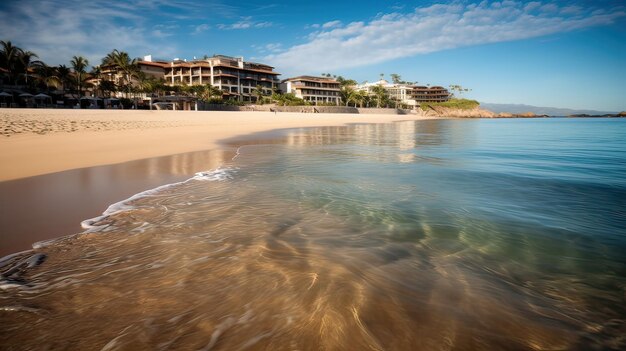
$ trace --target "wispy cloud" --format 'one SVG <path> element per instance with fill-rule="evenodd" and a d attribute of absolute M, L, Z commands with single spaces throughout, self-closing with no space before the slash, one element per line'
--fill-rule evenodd
<path fill-rule="evenodd" d="M 153 28 L 152 33 L 151 31 L 152 36 L 159 38 L 164 38 L 169 37 L 174 35 L 174 31 L 178 29 L 180 26 L 176 24 L 160 24 L 153 26 Z"/>
<path fill-rule="evenodd" d="M 378 63 L 390 60 L 465 46 L 510 41 L 536 37 L 590 27 L 609 24 L 626 15 L 623 8 L 604 9 L 564 6 L 538 1 L 528 3 L 506 0 L 492 3 L 485 1 L 478 4 L 462 2 L 454 2 L 450 4 L 439 4 L 418 8 L 409 13 L 395 12 L 378 16 L 374 19 L 366 22 L 353 22 L 345 25 L 329 22 L 325 25 L 314 25 L 309 27 L 319 31 L 311 33 L 306 43 L 293 46 L 280 53 L 267 55 L 264 59 L 283 69 L 291 71 L 308 71 L 313 67 L 317 70 L 332 70 Z"/>
<path fill-rule="evenodd" d="M 280 43 L 268 43 L 270 44 L 260 45 L 252 45 L 251 47 L 258 51 L 261 54 L 279 53 L 282 49 L 282 44 Z"/>
<path fill-rule="evenodd" d="M 201 25 L 194 26 L 194 31 L 191 33 L 195 35 L 200 34 L 210 29 L 212 27 L 208 24 L 199 24 Z"/>
<path fill-rule="evenodd" d="M 3 40 L 12 40 L 14 44 L 35 52 L 48 64 L 67 64 L 75 54 L 86 57 L 92 65 L 99 65 L 102 57 L 114 49 L 127 51 L 132 55 L 139 55 L 151 53 L 166 57 L 174 54 L 176 48 L 171 45 L 157 45 L 165 38 L 171 36 L 177 25 L 172 23 L 152 25 L 142 16 L 142 11 L 146 10 L 142 2 L 132 3 L 97 0 L 83 2 L 78 5 L 73 1 L 38 1 L 36 6 L 31 2 L 18 2 L 8 3 L 0 8 L 0 31 Z M 145 6 L 159 6 L 159 1 L 149 1 Z M 169 7 L 177 1 L 167 1 Z"/>
<path fill-rule="evenodd" d="M 342 23 L 342 22 L 338 20 L 333 20 L 335 21 L 330 21 L 323 24 L 321 26 L 322 29 L 328 29 L 337 27 L 341 25 Z"/>
<path fill-rule="evenodd" d="M 254 21 L 250 15 L 246 17 L 242 17 L 239 21 L 229 24 L 218 24 L 217 27 L 223 30 L 233 30 L 254 29 L 273 27 L 274 23 L 267 21 Z"/>

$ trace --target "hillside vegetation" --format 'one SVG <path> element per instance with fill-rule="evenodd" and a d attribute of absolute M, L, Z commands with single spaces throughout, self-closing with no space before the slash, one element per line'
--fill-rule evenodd
<path fill-rule="evenodd" d="M 420 104 L 421 109 L 426 111 L 430 109 L 434 106 L 438 106 L 457 109 L 466 110 L 477 108 L 480 104 L 477 100 L 461 99 L 452 99 L 446 102 L 424 102 Z"/>

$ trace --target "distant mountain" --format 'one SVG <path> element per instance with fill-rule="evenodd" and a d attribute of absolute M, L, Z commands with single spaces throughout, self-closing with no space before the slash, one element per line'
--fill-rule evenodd
<path fill-rule="evenodd" d="M 538 115 L 559 116 L 567 116 L 575 114 L 602 115 L 607 114 L 614 114 L 617 112 L 613 112 L 590 110 L 583 110 L 562 108 L 546 107 L 542 107 L 520 104 L 502 104 L 481 102 L 480 106 L 485 109 L 495 112 L 495 113 L 506 112 L 514 114 L 518 113 L 531 112 Z"/>

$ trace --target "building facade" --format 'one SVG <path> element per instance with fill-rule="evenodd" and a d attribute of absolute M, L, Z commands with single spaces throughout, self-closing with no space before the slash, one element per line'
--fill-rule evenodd
<path fill-rule="evenodd" d="M 216 55 L 212 57 L 193 61 L 175 60 L 171 62 L 164 69 L 164 78 L 169 85 L 199 85 L 210 84 L 222 90 L 224 97 L 249 102 L 256 101 L 258 95 L 255 91 L 258 86 L 264 95 L 270 95 L 279 84 L 279 73 L 275 72 L 273 67 L 261 63 L 245 62 L 242 57 L 232 57 L 220 55 Z"/>
<path fill-rule="evenodd" d="M 170 61 L 158 61 L 152 60 L 151 56 L 146 56 L 137 62 L 138 69 L 147 76 L 165 80 L 165 84 L 173 86 L 178 85 L 201 85 L 210 84 L 222 90 L 224 98 L 250 102 L 256 101 L 258 94 L 255 90 L 259 87 L 264 95 L 270 95 L 281 84 L 278 78 L 279 73 L 275 72 L 273 67 L 261 63 L 246 62 L 240 57 L 231 57 L 220 55 L 189 61 L 177 59 Z M 103 67 L 101 69 L 101 79 L 113 81 L 118 86 L 127 83 L 128 78 L 116 71 L 114 67 Z M 130 78 L 135 83 L 136 79 Z M 118 92 L 120 96 L 124 93 Z M 94 83 L 98 85 L 99 81 Z"/>
<path fill-rule="evenodd" d="M 410 95 L 411 99 L 418 103 L 423 102 L 444 102 L 450 100 L 450 93 L 446 88 L 439 86 L 428 87 L 424 86 L 415 86 L 411 91 Z"/>
<path fill-rule="evenodd" d="M 324 77 L 304 76 L 299 76 L 297 77 L 289 78 L 282 81 L 281 86 L 281 91 L 284 93 L 293 93 L 295 96 L 313 104 L 327 104 L 340 105 L 340 96 L 341 86 L 339 82 L 333 79 Z"/>
<path fill-rule="evenodd" d="M 390 99 L 412 107 L 419 106 L 420 103 L 425 102 L 444 102 L 450 100 L 450 94 L 447 89 L 440 86 L 427 87 L 425 86 L 418 86 L 403 84 L 396 84 L 390 83 L 382 79 L 372 83 L 367 83 L 356 86 L 357 90 L 365 91 L 371 95 L 373 94 L 372 87 L 379 86 L 383 87 L 389 96 Z"/>

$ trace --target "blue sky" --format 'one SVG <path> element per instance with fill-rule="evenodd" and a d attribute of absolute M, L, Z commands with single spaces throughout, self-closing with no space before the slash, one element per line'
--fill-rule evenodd
<path fill-rule="evenodd" d="M 398 73 L 406 80 L 435 85 L 459 84 L 472 89 L 465 97 L 493 103 L 520 103 L 533 105 L 609 111 L 626 111 L 626 7 L 622 1 L 607 0 L 585 1 L 421 1 L 284 1 L 219 1 L 165 0 L 19 1 L 6 0 L 0 3 L 0 38 L 37 53 L 48 65 L 67 64 L 73 55 L 85 55 L 94 66 L 112 49 L 124 50 L 136 58 L 148 54 L 167 60 L 217 54 L 237 56 L 275 66 L 284 78 L 295 75 L 328 72 L 361 81 L 376 81 L 382 72 L 388 80 L 391 73 Z"/>

